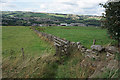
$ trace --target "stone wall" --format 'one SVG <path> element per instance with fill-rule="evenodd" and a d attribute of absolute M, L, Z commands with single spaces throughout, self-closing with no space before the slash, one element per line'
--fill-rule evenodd
<path fill-rule="evenodd" d="M 68 55 L 75 50 L 77 50 L 83 53 L 96 53 L 97 54 L 103 52 L 110 53 L 114 53 L 118 52 L 118 49 L 116 47 L 112 46 L 102 47 L 104 46 L 99 45 L 95 45 L 95 44 L 91 46 L 91 49 L 88 49 L 85 47 L 79 42 L 73 42 L 60 38 L 53 35 L 42 32 L 37 31 L 39 30 L 34 30 L 36 29 L 32 27 L 33 30 L 40 38 L 41 36 L 45 38 L 51 42 L 53 42 L 55 47 L 56 47 L 56 54 L 54 55 L 60 55 L 60 56 L 64 55 Z"/>

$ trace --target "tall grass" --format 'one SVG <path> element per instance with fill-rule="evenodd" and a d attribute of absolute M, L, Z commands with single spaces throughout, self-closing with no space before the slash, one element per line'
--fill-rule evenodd
<path fill-rule="evenodd" d="M 46 77 L 50 75 L 54 76 L 54 70 L 52 73 L 52 70 L 51 69 L 53 69 L 50 65 L 47 65 L 48 62 L 45 60 L 53 60 L 51 56 L 53 56 L 55 52 L 54 48 L 49 43 L 45 41 L 40 39 L 34 32 L 34 31 L 29 28 L 30 27 L 20 26 L 3 26 L 2 29 L 2 48 L 3 46 L 2 51 L 3 59 L 2 57 L 3 62 L 2 67 L 2 77 L 5 78 L 27 78 Z M 22 56 L 21 48 L 24 48 L 24 56 Z M 46 70 L 48 66 L 50 66 L 48 69 L 50 69 L 51 70 L 51 72 L 50 72 Z M 51 63 L 54 67 L 54 64 L 50 62 Z"/>

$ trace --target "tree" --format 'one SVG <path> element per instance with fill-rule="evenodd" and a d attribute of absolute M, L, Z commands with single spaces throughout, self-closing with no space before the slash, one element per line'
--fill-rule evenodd
<path fill-rule="evenodd" d="M 105 28 L 107 28 L 109 35 L 114 39 L 118 41 L 118 47 L 120 52 L 120 1 L 118 2 L 109 2 L 111 1 L 108 2 L 104 4 L 99 4 L 102 5 L 105 9 L 105 14 L 103 15 L 104 19 L 104 23 L 103 23 Z"/>

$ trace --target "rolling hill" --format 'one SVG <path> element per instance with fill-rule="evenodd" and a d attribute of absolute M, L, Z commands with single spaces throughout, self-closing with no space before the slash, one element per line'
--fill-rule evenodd
<path fill-rule="evenodd" d="M 101 26 L 101 18 L 100 16 L 90 15 L 81 15 L 67 14 L 51 13 L 45 13 L 31 12 L 15 11 L 2 11 L 2 25 L 5 26 L 9 25 L 10 26 L 17 26 L 15 25 L 20 26 L 29 26 L 35 24 L 54 24 L 59 25 L 61 23 L 69 23 L 67 24 L 74 23 L 82 23 L 87 25 L 88 26 Z"/>

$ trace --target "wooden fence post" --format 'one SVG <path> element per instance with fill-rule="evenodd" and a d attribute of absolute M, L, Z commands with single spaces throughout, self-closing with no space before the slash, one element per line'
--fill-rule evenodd
<path fill-rule="evenodd" d="M 94 39 L 93 41 L 93 45 L 95 45 L 96 44 L 96 40 Z"/>
<path fill-rule="evenodd" d="M 22 56 L 24 60 L 24 48 L 21 48 Z"/>

